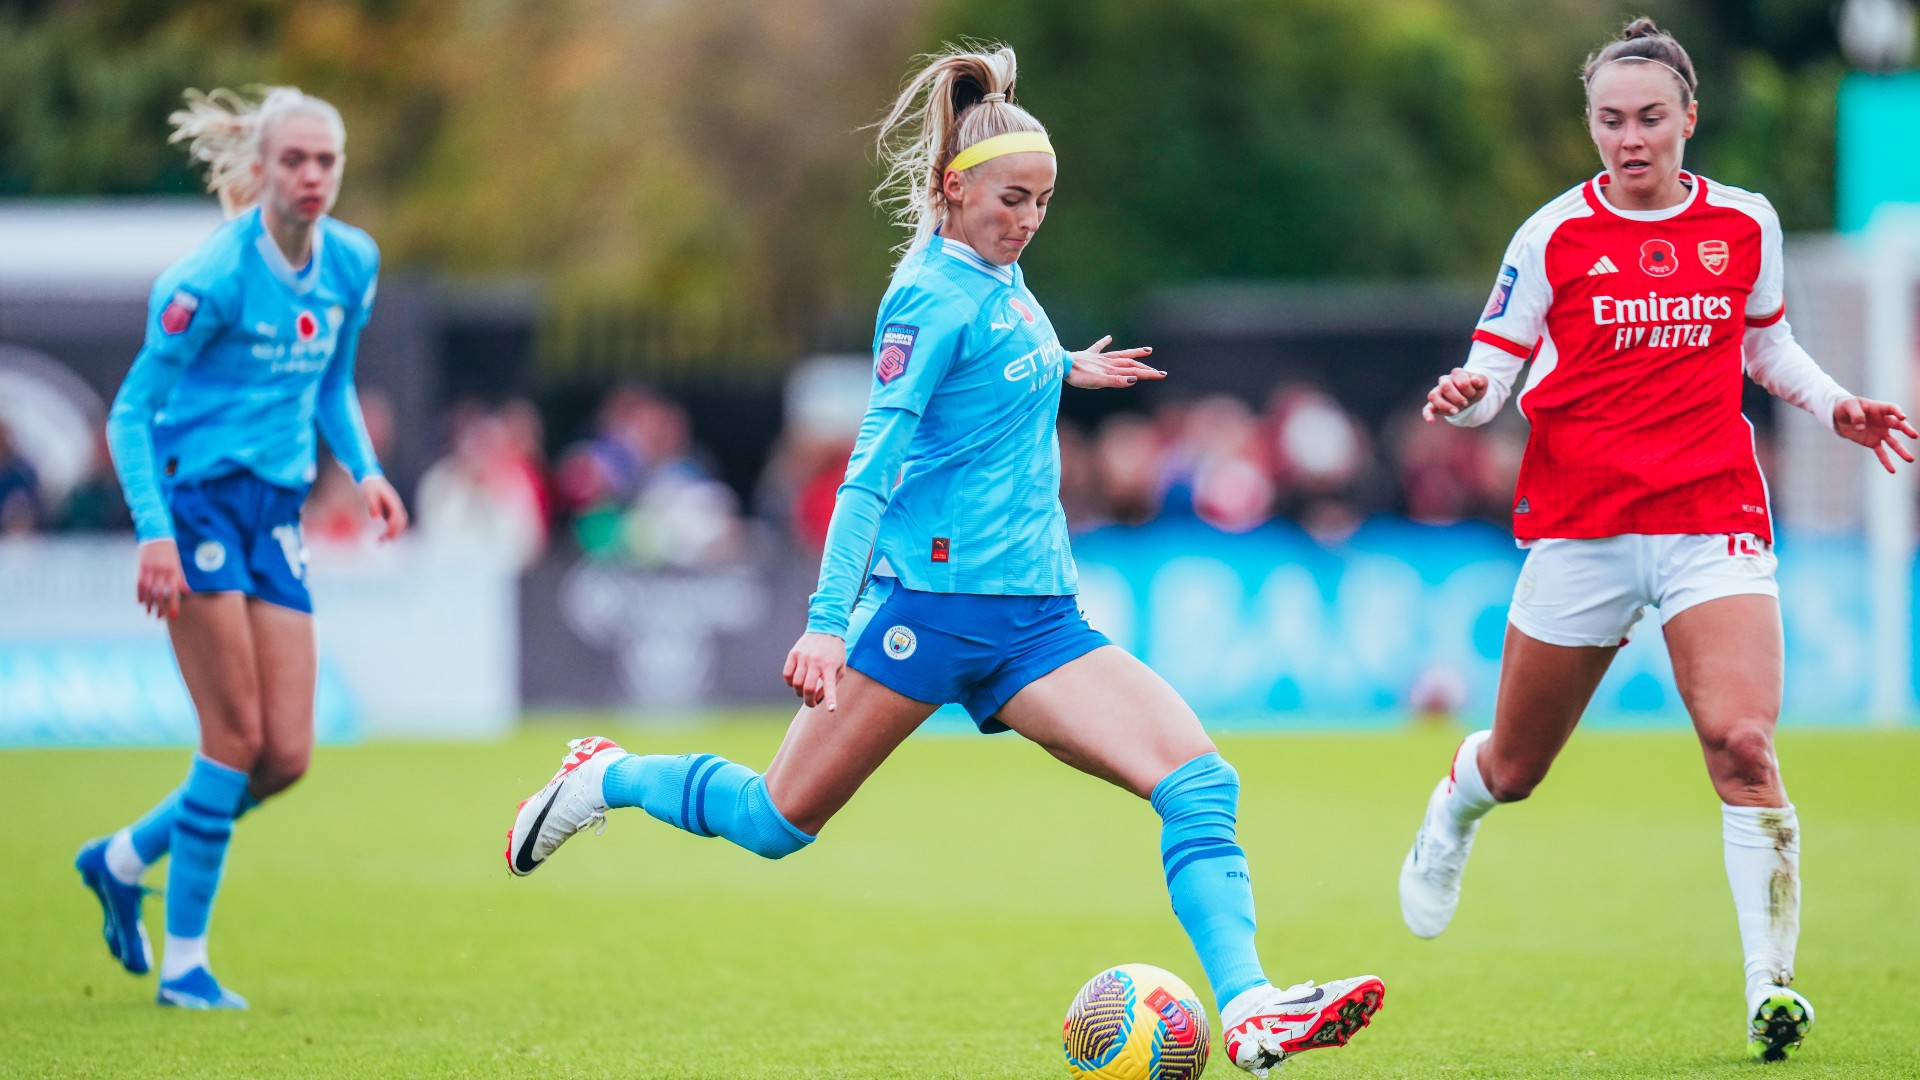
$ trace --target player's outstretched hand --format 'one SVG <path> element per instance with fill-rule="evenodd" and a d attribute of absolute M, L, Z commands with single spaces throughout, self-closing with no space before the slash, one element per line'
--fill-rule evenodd
<path fill-rule="evenodd" d="M 409 526 L 409 516 L 398 493 L 382 475 L 371 475 L 361 481 L 360 488 L 368 505 L 370 517 L 382 521 L 383 527 L 379 539 L 383 542 L 392 541 L 401 535 Z"/>
<path fill-rule="evenodd" d="M 845 664 L 846 646 L 843 638 L 825 633 L 809 632 L 803 634 L 790 651 L 783 670 L 784 679 L 809 708 L 824 704 L 829 712 L 837 709 L 836 686 Z"/>
<path fill-rule="evenodd" d="M 1833 427 L 1841 436 L 1874 450 L 1884 468 L 1891 473 L 1897 470 L 1888 452 L 1889 448 L 1904 461 L 1912 464 L 1916 457 L 1895 435 L 1896 431 L 1912 438 L 1920 438 L 1920 434 L 1909 422 L 1903 411 L 1894 404 L 1858 397 L 1842 399 L 1834 406 Z"/>
<path fill-rule="evenodd" d="M 1140 358 L 1152 354 L 1151 346 L 1107 352 L 1101 351 L 1113 340 L 1109 334 L 1084 350 L 1070 354 L 1072 363 L 1067 375 L 1067 382 L 1074 387 L 1092 389 L 1129 387 L 1143 379 L 1154 380 L 1165 378 L 1166 372 L 1141 362 Z"/>
<path fill-rule="evenodd" d="M 1423 414 L 1426 421 L 1432 423 L 1439 417 L 1448 417 L 1456 415 L 1478 402 L 1487 392 L 1488 381 L 1485 375 L 1457 367 L 1450 373 L 1440 378 L 1434 389 L 1429 392 Z"/>
<path fill-rule="evenodd" d="M 175 539 L 168 538 L 143 542 L 138 548 L 137 600 L 153 617 L 170 619 L 178 615 L 181 596 L 189 592 Z"/>

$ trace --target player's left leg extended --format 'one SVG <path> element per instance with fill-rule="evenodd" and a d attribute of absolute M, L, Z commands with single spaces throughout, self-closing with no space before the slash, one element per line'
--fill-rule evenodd
<path fill-rule="evenodd" d="M 1745 955 L 1746 1033 L 1750 1057 L 1779 1061 L 1797 1049 L 1814 1021 L 1811 1003 L 1791 989 L 1800 907 L 1799 826 L 1795 809 L 1786 797 L 1774 751 L 1773 732 L 1780 705 L 1784 658 L 1778 602 L 1770 595 L 1733 595 L 1707 601 L 1673 614 L 1664 627 L 1677 684 L 1700 738 L 1710 776 L 1722 803 L 1725 863 Z"/>
<path fill-rule="evenodd" d="M 851 798 L 861 784 L 933 711 L 934 706 L 907 698 L 849 667 L 838 684 L 838 709 L 830 714 L 823 706 L 800 709 L 765 775 L 713 754 L 633 755 L 607 739 L 595 737 L 573 741 L 559 771 L 548 784 L 520 805 L 505 854 L 509 868 L 516 875 L 531 874 L 568 838 L 590 825 L 603 825 L 608 809 L 636 806 L 672 826 L 704 837 L 722 837 L 765 858 L 779 859 L 810 845 L 825 822 Z"/>
<path fill-rule="evenodd" d="M 263 800 L 284 790 L 305 773 L 313 745 L 313 707 L 316 677 L 316 656 L 311 617 L 305 613 L 251 599 L 246 607 L 252 631 L 261 701 L 262 745 L 234 819 L 236 823 Z M 150 971 L 153 955 L 141 917 L 144 872 L 169 852 L 186 783 L 164 797 L 136 822 L 84 847 L 75 861 L 86 885 L 96 893 L 105 913 L 104 932 L 111 954 L 133 975 Z"/>
<path fill-rule="evenodd" d="M 1189 707 L 1158 675 L 1120 648 L 1108 644 L 1067 663 L 1022 688 L 999 709 L 998 718 L 1067 763 L 1148 799 L 1163 821 L 1160 850 L 1174 912 L 1191 939 L 1214 992 L 1227 1052 L 1235 1064 L 1261 1076 L 1295 1052 L 1346 1043 L 1379 1009 L 1385 990 L 1379 978 L 1365 976 L 1318 985 L 1308 981 L 1281 990 L 1264 975 L 1255 946 L 1256 917 L 1247 860 L 1237 840 L 1238 776 L 1220 756 Z"/>

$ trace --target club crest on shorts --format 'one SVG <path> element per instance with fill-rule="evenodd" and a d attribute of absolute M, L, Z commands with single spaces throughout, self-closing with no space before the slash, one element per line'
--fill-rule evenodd
<path fill-rule="evenodd" d="M 1730 260 L 1730 246 L 1725 240 L 1709 240 L 1700 242 L 1697 247 L 1698 254 L 1703 267 L 1715 275 L 1723 274 Z"/>
<path fill-rule="evenodd" d="M 204 573 L 212 573 L 221 569 L 226 562 L 227 554 L 223 544 L 213 540 L 207 540 L 199 544 L 194 550 L 194 561 L 197 568 Z"/>
<path fill-rule="evenodd" d="M 1673 244 L 1668 240 L 1656 238 L 1645 241 L 1641 246 L 1640 268 L 1648 275 L 1654 277 L 1665 277 L 1673 273 L 1677 268 L 1677 253 Z"/>
<path fill-rule="evenodd" d="M 885 652 L 892 660 L 905 660 L 913 656 L 917 648 L 917 637 L 911 629 L 903 625 L 896 625 L 889 628 L 885 633 L 882 644 Z"/>
<path fill-rule="evenodd" d="M 883 328 L 880 340 L 880 349 L 876 356 L 875 375 L 883 385 L 887 385 L 906 372 L 919 328 L 908 324 L 888 324 Z"/>

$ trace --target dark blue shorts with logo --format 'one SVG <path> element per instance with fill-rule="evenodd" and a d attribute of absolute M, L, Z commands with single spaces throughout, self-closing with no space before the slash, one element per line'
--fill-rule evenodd
<path fill-rule="evenodd" d="M 1111 642 L 1087 623 L 1074 596 L 1018 596 L 930 593 L 907 589 L 890 576 L 871 579 L 849 626 L 848 665 L 906 697 L 933 704 L 959 703 L 984 734 L 1009 730 L 994 714 L 1021 689 L 1067 663 Z"/>
<path fill-rule="evenodd" d="M 306 582 L 307 553 L 300 527 L 300 511 L 307 492 L 270 483 L 248 472 L 239 472 L 179 485 L 170 492 L 169 505 L 187 585 L 192 592 L 238 592 L 303 613 L 311 613 L 312 605 Z"/>

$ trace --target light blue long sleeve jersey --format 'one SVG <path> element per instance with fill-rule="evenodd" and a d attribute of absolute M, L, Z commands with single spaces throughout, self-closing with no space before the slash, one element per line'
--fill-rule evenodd
<path fill-rule="evenodd" d="M 807 630 L 843 636 L 868 573 L 893 575 L 907 588 L 921 592 L 1045 596 L 1076 594 L 1077 576 L 1059 496 L 1059 453 L 1056 426 L 1061 388 L 1071 362 L 1018 266 L 996 267 L 963 244 L 935 236 L 901 260 L 881 305 L 874 340 L 875 367 L 870 400 L 829 528 L 818 589 L 811 599 Z"/>
<path fill-rule="evenodd" d="M 223 224 L 199 248 L 161 273 L 151 292 L 146 339 L 112 405 L 107 424 L 109 446 L 141 541 L 174 535 L 166 494 L 177 485 L 243 471 L 285 488 L 303 489 L 315 479 L 315 421 L 334 454 L 358 480 L 380 472 L 354 392 L 353 371 L 358 339 L 373 309 L 379 258 L 377 246 L 365 232 L 326 216 L 316 224 L 313 253 L 306 267 L 293 268 L 267 232 L 257 207 Z"/>

